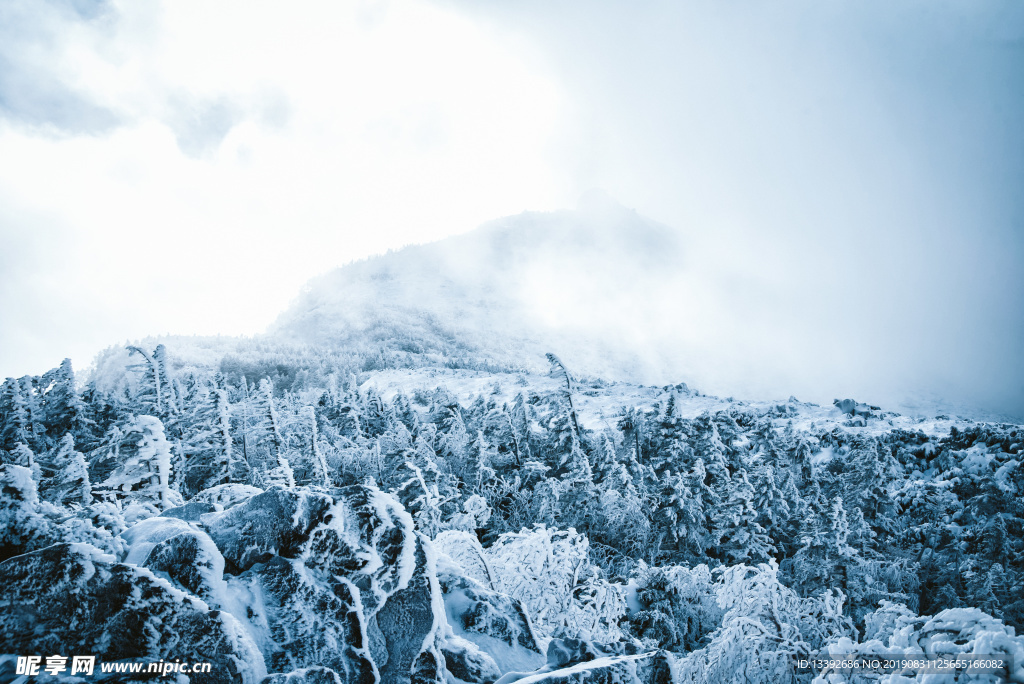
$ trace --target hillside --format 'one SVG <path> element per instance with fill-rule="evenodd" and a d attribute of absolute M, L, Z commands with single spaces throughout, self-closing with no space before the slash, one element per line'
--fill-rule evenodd
<path fill-rule="evenodd" d="M 920 643 L 940 642 L 948 653 L 1017 656 L 1024 650 L 1024 529 L 1020 477 L 1021 426 L 978 423 L 954 417 L 912 418 L 850 401 L 836 406 L 713 398 L 683 384 L 654 386 L 577 377 L 554 356 L 547 374 L 433 367 L 347 370 L 345 353 L 220 340 L 221 348 L 291 384 L 277 388 L 269 376 L 228 375 L 193 349 L 187 363 L 166 346 L 135 351 L 119 366 L 113 357 L 80 391 L 69 362 L 43 375 L 5 381 L 0 398 L 0 506 L 5 530 L 0 550 L 0 652 L 88 651 L 105 663 L 186 659 L 216 666 L 216 675 L 194 681 L 273 684 L 315 682 L 492 684 L 517 681 L 645 684 L 809 681 L 822 670 L 795 665 L 794 657 L 820 652 L 927 656 Z M 65 621 L 66 595 L 84 598 Z M 0 659 L 0 675 L 13 675 L 14 658 Z M 1017 665 L 991 682 L 1024 675 Z M 102 599 L 105 613 L 97 617 L 86 608 Z"/>
<path fill-rule="evenodd" d="M 371 357 L 366 368 L 436 366 L 535 371 L 543 367 L 544 354 L 552 350 L 572 358 L 578 372 L 617 380 L 664 381 L 680 372 L 643 344 L 655 320 L 669 323 L 682 310 L 655 312 L 662 299 L 656 296 L 650 305 L 635 294 L 670 287 L 686 262 L 676 233 L 602 197 L 586 200 L 579 210 L 548 213 L 526 213 L 492 222 L 470 233 L 425 245 L 415 245 L 345 266 L 314 280 L 268 332 L 273 337 L 336 349 L 358 350 Z"/>
<path fill-rule="evenodd" d="M 847 682 L 846 674 L 798 663 L 812 654 L 1005 657 L 986 682 L 1024 681 L 1024 490 L 1021 481 L 1024 427 L 931 409 L 912 415 L 842 397 L 834 403 L 747 396 L 715 396 L 692 381 L 684 363 L 689 341 L 674 336 L 688 317 L 687 254 L 671 231 L 599 197 L 576 211 L 515 216 L 437 243 L 410 247 L 338 269 L 313 282 L 267 334 L 251 338 L 163 337 L 105 351 L 85 378 L 77 378 L 69 360 L 41 375 L 6 379 L 0 392 L 0 681 L 14 680 L 22 653 L 94 653 L 113 678 L 132 662 L 209 662 L 212 672 L 186 673 L 196 684 L 708 684 L 720 682 Z M 875 680 L 891 684 L 931 680 L 925 669 L 883 670 Z"/>

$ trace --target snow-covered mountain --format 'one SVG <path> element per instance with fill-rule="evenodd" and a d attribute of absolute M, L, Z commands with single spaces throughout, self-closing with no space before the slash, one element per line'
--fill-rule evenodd
<path fill-rule="evenodd" d="M 670 350 L 691 352 L 694 337 L 677 336 L 696 302 L 685 251 L 670 230 L 598 198 L 577 211 L 520 215 L 438 243 L 412 247 L 344 267 L 313 283 L 268 334 L 255 338 L 163 338 L 105 352 L 84 384 L 77 381 L 69 360 L 42 375 L 7 379 L 0 388 L 0 679 L 15 682 L 26 653 L 94 653 L 102 675 L 136 663 L 209 662 L 211 673 L 190 673 L 197 684 L 683 684 L 848 681 L 793 659 L 815 653 L 925 656 L 922 644 L 939 643 L 942 653 L 1014 658 L 992 681 L 1024 681 L 1024 564 L 1020 425 L 982 423 L 936 411 L 915 418 L 850 400 L 814 402 L 705 394 Z"/>
<path fill-rule="evenodd" d="M 370 366 L 399 367 L 430 365 L 499 369 L 536 370 L 546 367 L 545 352 L 553 351 L 571 357 L 576 372 L 633 381 L 667 380 L 679 370 L 645 342 L 660 320 L 671 319 L 678 311 L 657 310 L 663 298 L 638 298 L 635 294 L 667 288 L 685 265 L 685 254 L 675 232 L 599 195 L 589 195 L 575 211 L 523 214 L 495 221 L 472 232 L 429 244 L 411 246 L 339 268 L 313 281 L 269 331 L 279 339 L 380 354 Z"/>

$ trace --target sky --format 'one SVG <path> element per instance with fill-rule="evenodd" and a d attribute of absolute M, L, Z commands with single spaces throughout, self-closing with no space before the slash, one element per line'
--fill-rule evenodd
<path fill-rule="evenodd" d="M 13 0 L 0 4 L 0 376 L 43 372 L 68 355 L 82 369 L 102 347 L 153 334 L 255 334 L 267 327 L 313 276 L 354 259 L 467 231 L 501 215 L 574 206 L 579 196 L 594 187 L 681 233 L 705 314 L 688 324 L 707 329 L 708 366 L 737 364 L 786 396 L 788 386 L 842 391 L 938 392 L 1024 416 L 1024 192 L 1024 5 L 1018 2 L 911 0 L 903 2 L 635 2 L 436 0 L 271 3 L 259 2 Z"/>

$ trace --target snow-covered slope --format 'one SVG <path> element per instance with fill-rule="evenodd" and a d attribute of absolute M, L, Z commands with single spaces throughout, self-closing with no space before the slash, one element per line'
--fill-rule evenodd
<path fill-rule="evenodd" d="M 424 365 L 536 370 L 545 366 L 544 352 L 571 353 L 577 372 L 640 381 L 665 376 L 668 366 L 642 343 L 658 316 L 634 293 L 666 287 L 684 266 L 682 250 L 673 231 L 608 201 L 593 202 L 576 211 L 524 214 L 492 222 L 470 233 L 425 245 L 411 246 L 338 269 L 312 282 L 269 332 L 278 338 L 338 348 L 343 347 L 380 353 L 370 365 L 378 367 Z"/>

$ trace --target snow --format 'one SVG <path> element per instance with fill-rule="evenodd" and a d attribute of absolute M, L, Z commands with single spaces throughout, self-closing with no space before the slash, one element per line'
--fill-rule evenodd
<path fill-rule="evenodd" d="M 973 422 L 955 417 L 926 417 L 883 412 L 884 418 L 866 419 L 863 426 L 849 424 L 849 416 L 832 407 L 803 402 L 766 400 L 738 401 L 699 393 L 674 386 L 645 386 L 632 383 L 582 380 L 577 382 L 573 399 L 582 426 L 591 429 L 612 428 L 616 423 L 625 405 L 647 411 L 657 404 L 664 405 L 670 396 L 675 396 L 677 414 L 682 418 L 692 419 L 706 412 L 743 408 L 771 415 L 776 406 L 785 405 L 787 412 L 772 419 L 776 427 L 782 429 L 790 420 L 797 431 L 820 433 L 837 427 L 863 436 L 877 437 L 898 428 L 934 436 L 945 436 L 953 426 L 962 427 Z M 360 392 L 373 388 L 386 401 L 390 401 L 400 392 L 410 397 L 419 390 L 429 394 L 439 387 L 449 392 L 465 406 L 481 395 L 491 398 L 499 405 L 513 402 L 518 394 L 558 395 L 564 393 L 564 381 L 541 373 L 519 372 L 500 373 L 460 369 L 419 367 L 370 371 L 361 375 Z"/>
<path fill-rule="evenodd" d="M 195 495 L 190 501 L 209 503 L 219 506 L 224 510 L 243 502 L 254 496 L 261 494 L 264 490 L 250 485 L 237 483 L 229 483 L 214 486 L 204 490 Z"/>
<path fill-rule="evenodd" d="M 456 637 L 473 643 L 492 658 L 501 673 L 516 671 L 532 671 L 544 665 L 545 658 L 541 653 L 528 649 L 518 644 L 514 645 L 491 635 L 463 630 L 461 616 L 472 608 L 475 602 L 468 597 L 464 591 L 456 590 L 444 595 L 445 620 Z"/>
<path fill-rule="evenodd" d="M 107 553 L 89 544 L 83 543 L 73 543 L 69 545 L 71 550 L 76 556 L 76 560 L 83 569 L 85 571 L 79 581 L 83 583 L 88 582 L 96 573 L 95 563 L 112 563 L 116 561 L 113 555 Z"/>
<path fill-rule="evenodd" d="M 425 557 L 425 566 L 423 570 L 426 575 L 430 591 L 431 610 L 433 615 L 433 628 L 425 635 L 420 651 L 425 651 L 435 647 L 449 630 L 446 610 L 437 576 L 437 552 L 429 540 L 424 535 L 419 535 L 418 539 Z"/>
<path fill-rule="evenodd" d="M 995 473 L 994 480 L 997 486 L 1004 492 L 1013 493 L 1019 489 L 1013 477 L 1021 462 L 1016 459 L 1011 459 L 999 467 Z"/>
<path fill-rule="evenodd" d="M 897 655 L 913 659 L 922 657 L 970 655 L 985 656 L 1007 656 L 1013 667 L 1009 681 L 1024 682 L 1024 636 L 1014 636 L 1014 630 L 995 618 L 976 608 L 955 608 L 945 610 L 931 617 L 913 617 L 905 608 L 894 622 L 895 629 L 885 645 L 880 639 L 871 639 L 859 644 L 847 636 L 828 643 L 825 652 L 831 655 Z M 942 684 L 953 681 L 951 674 L 904 672 L 883 675 L 877 679 L 880 684 Z M 815 684 L 839 684 L 847 681 L 846 676 L 825 671 L 814 680 Z M 971 681 L 1007 681 L 1001 677 L 983 675 Z"/>
<path fill-rule="evenodd" d="M 483 586 L 490 589 L 496 589 L 494 575 L 484 549 L 475 535 L 465 531 L 457 530 L 450 530 L 440 533 L 434 540 L 435 546 L 453 562 L 458 566 L 462 573 L 478 582 Z"/>
<path fill-rule="evenodd" d="M 831 461 L 834 456 L 834 450 L 830 447 L 825 447 L 811 457 L 811 463 L 816 467 L 822 467 Z"/>
<path fill-rule="evenodd" d="M 398 583 L 394 591 L 400 591 L 408 586 L 414 572 L 416 564 L 416 548 L 417 538 L 412 517 L 398 501 L 391 496 L 374 488 L 370 496 L 370 503 L 376 508 L 379 519 L 387 523 L 374 530 L 371 546 L 376 548 L 392 520 L 397 520 L 403 531 L 403 542 L 398 570 Z M 377 563 L 381 562 L 378 558 Z"/>
<path fill-rule="evenodd" d="M 632 655 L 603 657 L 580 663 L 556 670 L 548 670 L 544 668 L 537 672 L 526 674 L 518 672 L 509 672 L 494 684 L 537 684 L 551 677 L 567 678 L 573 675 L 582 675 L 593 670 L 606 668 L 625 663 L 632 663 L 654 657 L 655 653 L 643 653 Z"/>
<path fill-rule="evenodd" d="M 12 486 L 19 492 L 21 501 L 23 506 L 26 510 L 30 510 L 34 513 L 34 506 L 38 501 L 37 485 L 33 477 L 32 471 L 28 467 L 10 464 L 3 464 L 4 474 L 4 482 L 5 486 Z"/>
<path fill-rule="evenodd" d="M 961 452 L 962 456 L 960 458 L 961 468 L 968 473 L 977 476 L 988 476 L 992 473 L 995 454 L 991 453 L 984 444 L 977 444 Z"/>
<path fill-rule="evenodd" d="M 182 533 L 190 533 L 195 530 L 190 524 L 182 520 L 175 518 L 154 517 L 139 522 L 119 535 L 130 545 L 122 562 L 141 566 L 156 545 L 170 538 Z"/>
<path fill-rule="evenodd" d="M 493 573 L 497 589 L 522 602 L 539 634 L 548 637 L 567 629 L 570 634 L 582 634 L 602 640 L 617 640 L 623 636 L 617 624 L 626 611 L 625 586 L 606 582 L 598 577 L 598 570 L 589 562 L 589 540 L 571 528 L 564 530 L 551 529 L 537 524 L 533 529 L 503 534 L 485 553 Z"/>

